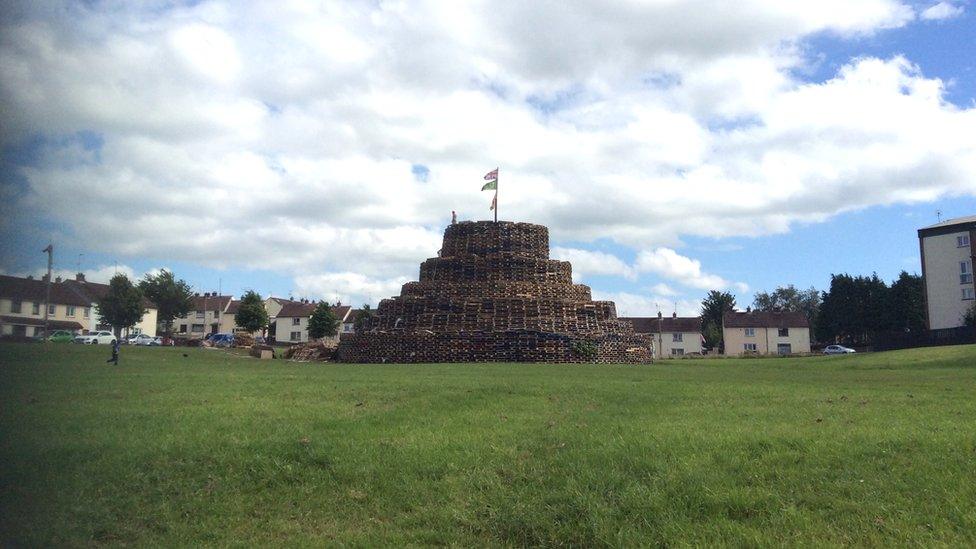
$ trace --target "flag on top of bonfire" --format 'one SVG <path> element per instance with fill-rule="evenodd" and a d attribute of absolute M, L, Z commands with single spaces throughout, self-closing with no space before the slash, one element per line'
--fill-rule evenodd
<path fill-rule="evenodd" d="M 497 168 L 485 174 L 484 179 L 489 182 L 484 184 L 481 190 L 483 191 L 488 190 L 497 190 L 498 168 Z"/>

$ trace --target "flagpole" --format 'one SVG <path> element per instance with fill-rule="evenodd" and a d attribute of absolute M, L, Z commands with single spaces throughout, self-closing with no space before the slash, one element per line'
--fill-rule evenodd
<path fill-rule="evenodd" d="M 496 224 L 498 221 L 498 199 L 497 201 L 498 195 L 498 176 L 496 175 L 495 193 L 494 200 L 495 205 L 494 212 L 494 220 Z"/>

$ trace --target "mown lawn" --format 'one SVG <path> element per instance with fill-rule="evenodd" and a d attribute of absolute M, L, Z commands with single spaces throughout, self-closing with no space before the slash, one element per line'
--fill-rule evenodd
<path fill-rule="evenodd" d="M 208 544 L 501 545 L 976 545 L 976 345 L 856 356 L 753 360 L 685 360 L 647 366 L 488 364 L 420 365 L 331 365 L 260 361 L 202 349 L 123 348 L 120 366 L 105 365 L 107 346 L 0 344 L 0 546 L 126 544 L 171 546 Z"/>

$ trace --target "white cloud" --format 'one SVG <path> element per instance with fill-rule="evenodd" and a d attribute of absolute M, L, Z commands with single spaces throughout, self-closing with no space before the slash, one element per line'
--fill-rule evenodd
<path fill-rule="evenodd" d="M 364 303 L 370 304 L 374 308 L 381 299 L 400 294 L 401 286 L 411 280 L 407 277 L 399 277 L 388 279 L 378 279 L 365 276 L 359 273 L 351 272 L 335 272 L 320 274 L 299 276 L 295 278 L 295 284 L 294 295 L 316 299 L 322 299 L 332 302 L 339 302 L 357 307 Z"/>
<path fill-rule="evenodd" d="M 351 272 L 364 277 L 341 288 L 298 284 L 303 291 L 367 297 L 366 287 L 389 290 L 393 281 L 415 277 L 418 262 L 435 255 L 451 209 L 463 219 L 489 219 L 487 194 L 477 192 L 480 175 L 501 165 L 501 217 L 547 224 L 554 242 L 608 240 L 642 251 L 633 266 L 605 253 L 556 246 L 554 253 L 571 260 L 578 275 L 609 274 L 636 281 L 644 271 L 693 288 L 748 288 L 745 282 L 729 281 L 675 251 L 684 234 L 717 238 L 782 233 L 798 222 L 821 222 L 840 212 L 885 204 L 929 201 L 945 195 L 976 195 L 976 110 L 946 103 L 942 84 L 904 58 L 852 60 L 827 82 L 805 83 L 794 75 L 806 64 L 803 39 L 816 33 L 859 37 L 911 23 L 915 13 L 905 1 L 879 0 L 788 3 L 764 0 L 729 3 L 717 1 L 689 5 L 677 2 L 556 4 L 512 2 L 470 3 L 222 3 L 143 9 L 135 4 L 12 7 L 0 25 L 0 145 L 19 145 L 44 136 L 37 160 L 17 174 L 26 180 L 23 192 L 5 192 L 4 214 L 23 216 L 22 224 L 5 218 L 8 227 L 28 226 L 35 217 L 53 219 L 65 242 L 94 251 L 211 266 L 272 269 L 296 278 L 323 272 L 329 284 Z M 74 136 L 83 131 L 99 135 L 102 145 L 92 148 Z M 411 176 L 414 163 L 430 169 L 425 182 Z"/>
<path fill-rule="evenodd" d="M 920 14 L 920 18 L 927 20 L 940 20 L 953 18 L 961 15 L 964 11 L 964 7 L 945 1 L 941 1 L 923 10 Z"/>
<path fill-rule="evenodd" d="M 571 248 L 553 247 L 550 253 L 551 258 L 570 262 L 572 265 L 574 282 L 584 281 L 587 275 L 617 275 L 633 281 L 636 277 L 636 270 L 614 255 L 602 252 Z"/>

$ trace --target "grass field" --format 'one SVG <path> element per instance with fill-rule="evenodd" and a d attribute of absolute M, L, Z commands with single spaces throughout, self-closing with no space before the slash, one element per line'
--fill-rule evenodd
<path fill-rule="evenodd" d="M 0 545 L 31 546 L 108 544 L 169 545 L 227 544 L 482 545 L 783 545 L 975 545 L 976 537 L 976 345 L 855 356 L 753 360 L 684 360 L 646 366 L 489 364 L 437 365 L 333 365 L 262 361 L 201 349 L 123 348 L 119 367 L 104 364 L 108 347 L 0 344 Z"/>

